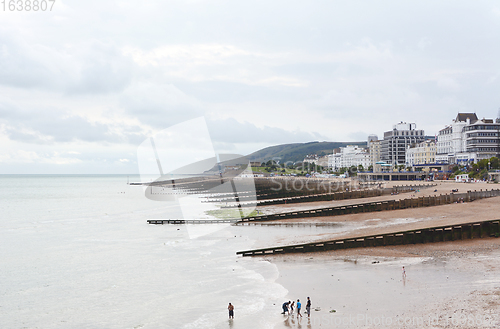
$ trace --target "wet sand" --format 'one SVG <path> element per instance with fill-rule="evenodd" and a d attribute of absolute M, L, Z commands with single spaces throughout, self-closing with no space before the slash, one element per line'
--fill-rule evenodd
<path fill-rule="evenodd" d="M 467 203 L 459 203 L 446 205 L 398 210 L 376 212 L 320 217 L 289 219 L 270 222 L 264 222 L 260 225 L 279 225 L 297 223 L 307 224 L 313 225 L 317 224 L 322 225 L 328 224 L 338 226 L 336 232 L 313 235 L 304 234 L 288 237 L 280 241 L 284 244 L 294 244 L 354 237 L 367 235 L 388 233 L 429 227 L 449 225 L 487 220 L 500 219 L 500 196 Z M 269 247 L 269 245 L 265 245 L 261 247 Z"/>
<path fill-rule="evenodd" d="M 492 239 L 448 243 L 439 243 L 417 246 L 399 246 L 345 250 L 341 252 L 333 252 L 292 255 L 284 255 L 266 259 L 279 267 L 280 276 L 277 281 L 289 290 L 287 298 L 292 301 L 300 298 L 302 302 L 309 296 L 312 301 L 313 309 L 310 320 L 306 316 L 299 321 L 293 316 L 284 316 L 275 328 L 375 328 L 498 328 L 500 305 L 500 239 Z M 406 278 L 402 274 L 402 266 L 405 266 Z"/>

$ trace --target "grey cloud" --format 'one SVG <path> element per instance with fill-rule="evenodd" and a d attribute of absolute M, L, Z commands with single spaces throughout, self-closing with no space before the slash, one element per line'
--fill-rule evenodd
<path fill-rule="evenodd" d="M 36 58 L 33 49 L 31 49 L 25 44 L 20 41 L 15 41 L 14 38 L 6 36 L 5 33 L 0 32 L 0 83 L 6 85 L 24 88 L 28 87 L 28 88 L 43 84 L 44 82 L 51 85 L 51 80 L 47 79 L 51 76 L 50 69 L 42 63 L 40 59 Z"/>
<path fill-rule="evenodd" d="M 175 84 L 178 88 L 192 95 L 195 95 L 198 100 L 212 103 L 223 102 L 223 103 L 230 102 L 240 103 L 243 102 L 251 102 L 257 99 L 260 101 L 273 101 L 277 99 L 283 99 L 299 101 L 304 97 L 308 97 L 309 90 L 306 88 L 279 88 L 266 86 L 252 85 L 237 82 L 219 81 L 211 81 L 189 82 L 178 80 Z"/>
<path fill-rule="evenodd" d="M 91 123 L 81 117 L 73 116 L 65 118 L 61 118 L 54 116 L 45 117 L 43 115 L 34 117 L 28 122 L 19 123 L 12 125 L 12 121 L 6 130 L 10 139 L 18 141 L 36 143 L 70 142 L 77 140 L 92 142 L 104 141 L 109 142 L 124 142 L 120 137 L 110 133 L 107 125 L 96 123 Z M 34 131 L 26 133 L 25 130 Z"/>
<path fill-rule="evenodd" d="M 85 118 L 71 114 L 65 111 L 51 108 L 44 108 L 37 110 L 22 110 L 10 104 L 5 103 L 0 103 L 0 122 L 5 123 L 5 132 L 11 140 L 19 141 L 29 143 L 42 144 L 63 142 L 65 143 L 75 141 L 118 143 L 124 143 L 137 144 L 145 138 L 141 130 L 137 127 L 128 127 L 125 129 L 121 129 L 121 133 L 116 133 L 114 129 L 107 124 L 96 122 L 90 122 Z"/>
<path fill-rule="evenodd" d="M 68 142 L 74 140 L 81 140 L 91 142 L 101 141 L 118 142 L 119 138 L 109 133 L 109 129 L 107 125 L 96 123 L 91 123 L 81 117 L 72 116 L 65 118 L 52 118 L 34 123 L 32 127 L 36 129 L 45 135 L 52 136 L 56 142 Z"/>
<path fill-rule="evenodd" d="M 77 76 L 73 83 L 67 88 L 67 92 L 72 93 L 104 93 L 123 90 L 131 81 L 134 64 L 130 59 L 121 55 L 117 48 L 111 45 L 107 45 L 95 42 L 86 49 L 86 54 L 77 60 L 81 66 Z"/>
<path fill-rule="evenodd" d="M 123 94 L 120 100 L 120 104 L 127 114 L 136 117 L 142 122 L 147 124 L 153 127 L 163 129 L 186 120 L 202 115 L 203 113 L 202 107 L 195 98 L 186 94 L 175 86 L 171 84 L 158 84 L 146 82 L 140 82 L 129 87 Z"/>
<path fill-rule="evenodd" d="M 40 144 L 46 143 L 40 138 L 40 137 L 33 133 L 27 133 L 20 130 L 22 129 L 8 126 L 6 128 L 5 126 L 5 131 L 8 136 L 10 140 L 18 141 L 27 143 Z"/>
<path fill-rule="evenodd" d="M 24 88 L 34 88 L 72 94 L 78 93 L 89 94 L 99 94 L 122 90 L 130 83 L 135 65 L 129 58 L 122 55 L 116 46 L 95 41 L 88 43 L 81 43 L 68 48 L 43 46 L 39 44 L 29 44 L 22 39 L 9 36 L 7 32 L 0 30 L 0 84 L 11 87 Z"/>
<path fill-rule="evenodd" d="M 298 131 L 293 132 L 278 128 L 266 126 L 260 128 L 248 122 L 241 123 L 232 118 L 221 120 L 208 120 L 207 123 L 211 137 L 215 142 L 230 143 L 266 143 L 273 144 L 299 142 L 315 140 L 327 140 L 329 139 L 318 133 L 313 133 Z"/>

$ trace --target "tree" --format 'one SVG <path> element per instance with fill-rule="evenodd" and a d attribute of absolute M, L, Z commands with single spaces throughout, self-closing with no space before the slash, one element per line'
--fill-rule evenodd
<path fill-rule="evenodd" d="M 368 171 L 373 171 L 373 165 L 371 165 L 368 167 Z"/>
<path fill-rule="evenodd" d="M 490 160 L 486 159 L 483 159 L 481 160 L 477 163 L 479 170 L 487 169 L 488 167 L 488 161 Z"/>
<path fill-rule="evenodd" d="M 338 170 L 338 174 L 344 174 L 348 169 L 349 168 L 343 167 L 339 169 Z"/>
<path fill-rule="evenodd" d="M 349 169 L 349 172 L 350 176 L 357 176 L 357 171 L 358 171 L 357 167 L 353 165 L 353 167 L 352 165 Z"/>
<path fill-rule="evenodd" d="M 490 158 L 490 169 L 500 169 L 500 162 L 499 158 L 495 157 L 491 157 L 493 158 Z"/>

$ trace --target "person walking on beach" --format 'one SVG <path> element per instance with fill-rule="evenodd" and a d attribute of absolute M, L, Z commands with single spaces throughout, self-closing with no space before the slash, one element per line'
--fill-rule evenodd
<path fill-rule="evenodd" d="M 299 299 L 297 299 L 297 319 L 299 316 L 302 317 L 302 314 L 300 313 L 301 309 L 301 304 Z"/>
<path fill-rule="evenodd" d="M 234 319 L 234 307 L 230 302 L 228 306 L 229 314 L 229 319 Z"/>
<path fill-rule="evenodd" d="M 309 297 L 307 297 L 306 310 L 307 315 L 308 313 L 308 317 L 310 317 L 311 301 Z"/>
<path fill-rule="evenodd" d="M 406 278 L 406 273 L 404 265 L 402 268 L 402 274 L 403 278 Z"/>

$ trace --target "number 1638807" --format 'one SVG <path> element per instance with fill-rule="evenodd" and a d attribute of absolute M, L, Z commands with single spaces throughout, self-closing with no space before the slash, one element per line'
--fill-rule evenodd
<path fill-rule="evenodd" d="M 55 3 L 55 0 L 1 0 L 1 5 L 0 7 L 2 11 L 52 11 L 53 7 Z"/>

